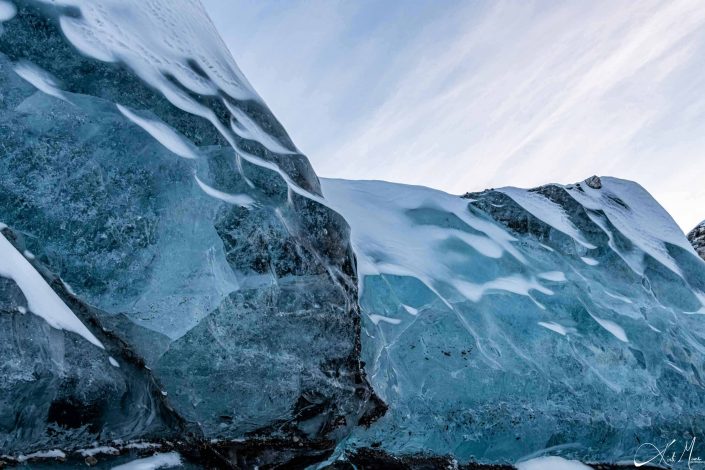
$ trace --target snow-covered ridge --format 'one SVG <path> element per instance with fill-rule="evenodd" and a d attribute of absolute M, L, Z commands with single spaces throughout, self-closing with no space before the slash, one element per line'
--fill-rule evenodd
<path fill-rule="evenodd" d="M 229 96 L 239 100 L 260 99 L 235 63 L 200 2 L 193 0 L 36 0 L 42 3 L 63 9 L 71 8 L 80 11 L 80 15 L 61 15 L 60 20 L 61 28 L 73 45 L 85 55 L 106 62 L 123 62 L 148 83 L 157 88 L 188 111 L 193 111 L 194 103 L 167 79 L 167 74 L 171 74 L 177 81 L 191 91 L 204 95 L 217 95 L 221 90 Z"/>
<path fill-rule="evenodd" d="M 440 292 L 448 285 L 467 299 L 477 301 L 488 291 L 504 290 L 529 296 L 532 290 L 550 293 L 540 272 L 529 275 L 521 274 L 531 268 L 517 246 L 517 240 L 512 231 L 468 210 L 468 204 L 477 195 L 469 194 L 462 198 L 429 188 L 374 181 L 351 181 L 322 179 L 324 196 L 332 208 L 344 215 L 352 229 L 352 240 L 357 256 L 361 285 L 367 275 L 384 274 L 416 277 L 448 303 L 447 295 Z M 595 188 L 585 183 L 550 186 L 565 190 L 608 238 L 608 247 L 620 256 L 636 273 L 643 274 L 644 256 L 648 255 L 680 276 L 682 270 L 670 254 L 668 246 L 678 247 L 690 255 L 696 256 L 691 245 L 667 212 L 639 184 L 615 178 L 605 177 L 597 180 L 601 187 Z M 590 267 L 600 264 L 593 256 L 600 251 L 574 223 L 561 205 L 537 191 L 508 187 L 492 191 L 506 195 L 532 216 L 572 239 L 581 255 L 577 258 Z M 455 267 L 460 255 L 454 250 L 443 250 L 441 246 L 459 242 L 483 257 L 496 260 L 506 255 L 517 262 L 517 272 L 509 277 L 499 277 L 480 283 L 471 283 L 464 280 Z M 627 248 L 615 242 L 615 231 L 633 245 Z"/>
<path fill-rule="evenodd" d="M 585 209 L 594 223 L 601 226 L 610 237 L 611 229 L 603 225 L 608 222 L 638 248 L 675 272 L 680 274 L 680 269 L 668 252 L 667 244 L 679 247 L 692 254 L 691 246 L 674 220 L 651 196 L 646 190 L 636 183 L 616 178 L 606 177 L 601 178 L 593 177 L 599 187 L 586 182 L 568 185 L 551 185 L 563 189 Z M 497 190 L 505 193 L 534 216 L 570 236 L 590 249 L 595 247 L 585 242 L 561 207 L 537 192 L 522 190 L 515 188 L 502 188 Z M 643 271 L 642 260 L 630 265 L 638 271 Z M 620 250 L 610 238 L 610 247 L 616 251 Z"/>

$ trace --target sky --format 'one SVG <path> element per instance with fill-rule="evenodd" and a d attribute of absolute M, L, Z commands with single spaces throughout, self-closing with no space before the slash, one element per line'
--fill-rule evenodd
<path fill-rule="evenodd" d="M 700 0 L 611 1 L 355 0 L 202 0 L 241 69 L 308 158 L 319 176 L 353 179 L 375 179 L 422 185 L 456 194 L 503 186 L 532 187 L 551 182 L 574 183 L 594 174 L 635 180 L 647 189 L 671 214 L 685 232 L 705 218 L 705 3 Z"/>

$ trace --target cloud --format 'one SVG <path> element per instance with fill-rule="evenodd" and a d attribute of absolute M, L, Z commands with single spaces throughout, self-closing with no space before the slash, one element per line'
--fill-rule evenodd
<path fill-rule="evenodd" d="M 635 180 L 652 192 L 686 230 L 705 217 L 705 123 L 705 8 L 699 0 L 627 2 L 411 2 L 399 7 L 396 2 L 272 2 L 265 8 L 246 5 L 253 2 L 206 0 L 207 8 L 233 13 L 229 21 L 213 17 L 246 75 L 281 119 L 320 175 L 356 179 L 381 179 L 429 186 L 455 193 L 506 185 L 531 186 L 553 181 L 573 182 L 593 174 L 612 175 Z"/>

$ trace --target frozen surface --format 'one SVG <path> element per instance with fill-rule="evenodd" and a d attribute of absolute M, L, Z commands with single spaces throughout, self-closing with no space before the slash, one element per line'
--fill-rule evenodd
<path fill-rule="evenodd" d="M 24 286 L 27 279 L 0 262 L 0 307 L 5 313 L 0 345 L 9 359 L 0 364 L 0 445 L 14 453 L 54 446 L 65 449 L 113 439 L 166 438 L 176 434 L 195 439 L 242 439 L 253 432 L 285 438 L 320 439 L 332 446 L 378 405 L 360 367 L 357 286 L 348 227 L 343 218 L 322 204 L 319 181 L 310 165 L 238 69 L 197 0 L 17 0 L 17 14 L 3 22 L 0 37 L 0 215 L 14 233 L 21 235 L 44 275 L 69 308 L 45 310 L 39 300 L 53 299 L 40 283 Z M 75 332 L 103 343 L 105 351 L 95 347 Z M 13 420 L 13 415 L 29 409 L 26 419 Z M 42 406 L 27 408 L 25 395 Z M 23 308 L 39 315 L 22 315 Z"/>
<path fill-rule="evenodd" d="M 16 460 L 21 463 L 29 460 L 36 459 L 48 459 L 65 458 L 66 454 L 60 450 L 56 449 L 52 450 L 35 452 L 30 454 L 24 455 L 19 455 Z"/>
<path fill-rule="evenodd" d="M 578 460 L 614 462 L 631 458 L 640 442 L 661 442 L 684 428 L 695 434 L 704 430 L 705 325 L 700 314 L 705 286 L 705 266 L 673 221 L 638 184 L 602 177 L 600 190 L 584 184 L 550 185 L 529 190 L 507 188 L 457 197 L 427 188 L 372 181 L 321 180 L 324 197 L 350 222 L 352 243 L 357 255 L 363 319 L 363 354 L 373 385 L 391 409 L 367 431 L 358 430 L 350 442 L 363 447 L 380 441 L 384 450 L 399 454 L 427 452 L 490 463 L 508 463 L 555 446 L 564 446 L 562 456 Z M 545 468 L 551 460 L 539 460 L 535 468 Z"/>
<path fill-rule="evenodd" d="M 142 128 L 165 147 L 177 155 L 184 158 L 190 159 L 194 159 L 198 158 L 196 151 L 193 148 L 183 137 L 179 135 L 170 127 L 162 122 L 146 118 L 125 107 L 118 104 L 117 107 L 120 112 L 131 121 Z"/>
<path fill-rule="evenodd" d="M 41 317 L 50 325 L 55 328 L 76 333 L 100 348 L 104 348 L 101 342 L 96 338 L 64 303 L 23 255 L 19 253 L 5 237 L 0 233 L 0 276 L 14 281 L 19 287 L 27 300 L 29 311 Z"/>
<path fill-rule="evenodd" d="M 0 22 L 9 20 L 13 18 L 16 13 L 16 6 L 8 0 L 0 0 Z"/>
<path fill-rule="evenodd" d="M 163 468 L 169 468 L 180 467 L 182 464 L 180 454 L 174 452 L 157 454 L 150 457 L 139 459 L 114 467 L 113 470 L 155 470 Z"/>
<path fill-rule="evenodd" d="M 592 468 L 577 461 L 567 460 L 563 458 L 554 456 L 549 456 L 547 457 L 540 457 L 520 462 L 515 465 L 518 470 L 590 470 Z"/>
<path fill-rule="evenodd" d="M 279 123 L 240 73 L 197 0 L 19 0 L 12 5 L 0 0 L 0 136 L 0 214 L 9 234 L 0 241 L 0 446 L 17 456 L 49 449 L 75 450 L 106 447 L 118 440 L 186 440 L 195 445 L 246 445 L 253 435 L 264 445 L 265 466 L 286 466 L 287 459 L 321 459 L 335 448 L 374 446 L 393 454 L 423 453 L 507 464 L 558 446 L 566 458 L 611 462 L 632 456 L 637 442 L 666 440 L 685 431 L 703 435 L 705 352 L 701 313 L 705 312 L 705 265 L 660 206 L 639 185 L 610 178 L 575 185 L 489 191 L 459 197 L 424 188 L 374 182 L 320 181 Z M 164 454 L 131 463 L 135 469 L 180 462 L 178 454 Z M 373 393 L 378 393 L 390 406 L 387 414 Z"/>

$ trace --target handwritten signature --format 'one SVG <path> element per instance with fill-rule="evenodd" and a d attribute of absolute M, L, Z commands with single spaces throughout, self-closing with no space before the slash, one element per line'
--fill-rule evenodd
<path fill-rule="evenodd" d="M 652 443 L 643 443 L 636 449 L 634 460 L 634 467 L 640 467 L 649 464 L 664 465 L 668 467 L 681 463 L 683 464 L 687 463 L 687 468 L 691 469 L 693 465 L 705 465 L 705 462 L 699 457 L 693 456 L 693 452 L 695 445 L 696 439 L 694 436 L 691 441 L 686 441 L 682 449 L 676 445 L 677 440 L 673 439 L 661 449 Z M 647 460 L 641 460 L 639 458 L 644 458 L 651 457 Z"/>

